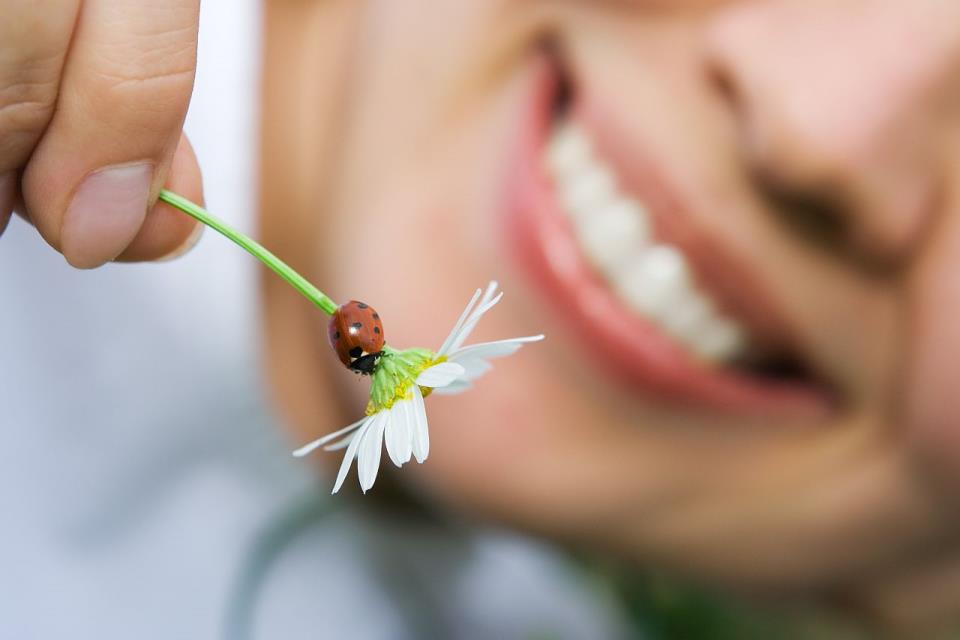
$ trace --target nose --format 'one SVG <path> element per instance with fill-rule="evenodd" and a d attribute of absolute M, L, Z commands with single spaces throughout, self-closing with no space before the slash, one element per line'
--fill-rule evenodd
<path fill-rule="evenodd" d="M 863 1 L 838 3 L 833 0 L 771 0 L 731 5 L 716 12 L 709 25 L 706 64 L 738 124 L 739 140 L 752 173 L 774 193 L 789 193 L 793 202 L 818 202 L 835 217 L 854 251 L 885 264 L 907 258 L 935 214 L 946 142 L 942 133 L 945 119 L 957 118 L 960 69 L 960 3 L 925 0 L 914 2 Z"/>

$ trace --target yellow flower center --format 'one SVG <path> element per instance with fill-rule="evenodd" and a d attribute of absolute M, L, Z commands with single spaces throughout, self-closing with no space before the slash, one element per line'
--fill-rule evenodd
<path fill-rule="evenodd" d="M 447 361 L 446 356 L 434 356 L 415 363 L 403 363 L 408 366 L 395 366 L 381 367 L 375 375 L 369 401 L 364 413 L 369 416 L 384 410 L 388 410 L 399 401 L 412 399 L 413 395 L 411 390 L 418 376 L 427 369 L 435 365 Z M 433 388 L 420 386 L 422 397 L 429 396 Z"/>

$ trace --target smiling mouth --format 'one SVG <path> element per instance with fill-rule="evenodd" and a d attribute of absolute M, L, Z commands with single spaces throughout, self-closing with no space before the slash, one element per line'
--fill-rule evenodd
<path fill-rule="evenodd" d="M 574 236 L 586 261 L 625 306 L 672 338 L 690 353 L 708 362 L 720 363 L 748 356 L 747 330 L 720 310 L 719 306 L 710 294 L 697 284 L 690 261 L 680 248 L 656 237 L 648 207 L 636 197 L 622 192 L 613 168 L 597 157 L 587 131 L 574 121 L 555 124 L 544 154 L 544 164 L 553 184 L 560 211 L 567 216 Z"/>
<path fill-rule="evenodd" d="M 698 235 L 677 197 L 657 175 L 656 166 L 634 149 L 610 162 L 604 154 L 603 136 L 615 135 L 608 122 L 599 127 L 583 114 L 576 95 L 564 88 L 556 65 L 538 65 L 528 112 L 522 123 L 517 169 L 512 175 L 507 233 L 520 263 L 547 297 L 601 367 L 631 387 L 661 399 L 749 413 L 822 417 L 834 404 L 827 386 L 813 377 L 790 347 L 792 340 L 761 292 L 749 286 L 749 274 Z"/>

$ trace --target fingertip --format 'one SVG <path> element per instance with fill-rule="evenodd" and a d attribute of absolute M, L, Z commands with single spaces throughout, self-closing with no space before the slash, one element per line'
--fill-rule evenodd
<path fill-rule="evenodd" d="M 205 204 L 203 191 L 202 174 L 198 161 L 191 143 L 185 134 L 181 134 L 171 165 L 171 172 L 168 178 L 167 188 L 181 195 L 202 206 Z"/>
<path fill-rule="evenodd" d="M 206 227 L 202 223 L 196 222 L 189 236 L 178 246 L 171 252 L 156 259 L 157 262 L 165 262 L 174 260 L 188 253 L 198 244 L 204 233 Z"/>
<path fill-rule="evenodd" d="M 123 262 L 153 261 L 170 260 L 185 254 L 200 240 L 204 226 L 188 215 L 159 200 L 148 213 L 137 235 L 116 260 Z M 198 204 L 203 204 L 203 193 L 201 172 L 192 148 L 186 136 L 181 135 L 167 178 L 166 188 Z"/>

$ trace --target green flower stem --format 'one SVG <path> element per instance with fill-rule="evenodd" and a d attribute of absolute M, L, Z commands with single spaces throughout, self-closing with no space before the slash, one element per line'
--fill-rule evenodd
<path fill-rule="evenodd" d="M 160 200 L 191 216 L 220 233 L 257 258 L 281 277 L 319 308 L 329 315 L 333 314 L 338 306 L 335 302 L 280 259 L 261 245 L 246 235 L 234 229 L 196 204 L 177 194 L 163 189 L 158 196 Z"/>

